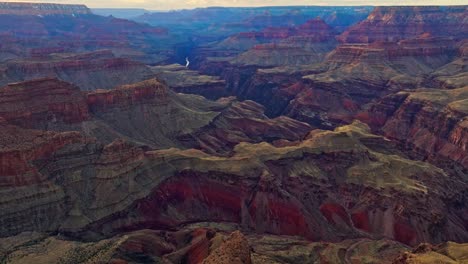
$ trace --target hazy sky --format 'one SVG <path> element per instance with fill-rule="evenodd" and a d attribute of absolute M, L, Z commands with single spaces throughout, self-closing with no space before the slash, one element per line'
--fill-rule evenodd
<path fill-rule="evenodd" d="M 5 0 L 8 2 L 44 2 L 70 4 L 85 4 L 89 7 L 98 7 L 127 8 L 131 7 L 136 8 L 143 8 L 155 10 L 162 10 L 173 9 L 190 8 L 212 6 L 264 6 L 287 5 L 458 5 L 467 4 L 467 0 L 410 0 L 406 1 L 398 0 L 328 0 L 319 0 L 315 1 L 307 0 L 29 0 L 25 1 L 19 0 Z"/>

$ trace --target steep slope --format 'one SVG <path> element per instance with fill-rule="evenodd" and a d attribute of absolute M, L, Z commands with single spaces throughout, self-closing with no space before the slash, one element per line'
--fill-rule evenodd
<path fill-rule="evenodd" d="M 38 57 L 18 60 L 13 60 L 6 63 L 0 73 L 1 77 L 0 85 L 4 85 L 11 82 L 16 82 L 36 79 L 46 77 L 55 77 L 74 84 L 84 90 L 109 89 L 119 85 L 128 84 L 148 79 L 154 76 L 149 67 L 141 63 L 127 59 L 115 57 L 111 51 L 107 50 L 102 50 L 88 53 L 43 55 Z"/>
<path fill-rule="evenodd" d="M 158 78 L 162 80 L 173 90 L 177 92 L 192 94 L 198 94 L 210 99 L 217 99 L 225 95 L 226 95 L 225 85 L 225 81 L 215 76 L 210 76 L 201 74 L 197 71 L 191 70 L 179 64 L 171 64 L 173 65 L 155 66 L 151 67 L 152 70 Z"/>
<path fill-rule="evenodd" d="M 459 89 L 447 90 L 423 89 L 414 91 L 400 92 L 386 97 L 379 101 L 369 110 L 369 113 L 363 116 L 363 120 L 367 120 L 374 128 L 379 130 L 387 137 L 393 139 L 402 143 L 409 148 L 417 151 L 426 159 L 431 160 L 436 163 L 439 162 L 449 161 L 445 166 L 454 166 L 455 163 L 461 164 L 465 169 L 468 169 L 467 142 L 468 137 L 467 133 L 468 129 L 468 87 L 458 88 Z"/>
<path fill-rule="evenodd" d="M 439 68 L 430 75 L 428 79 L 428 85 L 432 87 L 440 87 L 448 89 L 453 88 L 460 88 L 466 85 L 468 78 L 468 41 L 466 40 L 460 42 L 458 50 L 458 58 L 451 62 Z"/>
<path fill-rule="evenodd" d="M 272 141 L 282 138 L 290 140 L 300 140 L 311 129 L 308 125 L 286 117 L 270 119 L 263 114 L 264 108 L 258 104 L 251 101 L 240 102 L 233 98 L 224 98 L 217 101 L 210 101 L 200 96 L 175 93 L 164 84 L 155 79 L 148 80 L 130 85 L 125 85 L 109 90 L 101 90 L 83 93 L 75 86 L 56 79 L 46 78 L 8 85 L 0 89 L 0 117 L 7 122 L 25 128 L 59 131 L 81 131 L 86 135 L 93 137 L 104 143 L 110 143 L 116 139 L 123 138 L 136 144 L 156 148 L 181 147 L 179 148 L 194 147 L 213 152 L 229 152 L 233 146 L 242 141 L 251 142 Z"/>

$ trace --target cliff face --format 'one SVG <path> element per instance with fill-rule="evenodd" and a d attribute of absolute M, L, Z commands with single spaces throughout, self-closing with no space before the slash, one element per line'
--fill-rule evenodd
<path fill-rule="evenodd" d="M 108 143 L 120 136 L 124 136 L 137 144 L 144 144 L 158 148 L 165 148 L 174 146 L 183 147 L 193 147 L 213 153 L 225 153 L 231 151 L 236 144 L 243 141 L 251 142 L 272 141 L 282 137 L 291 140 L 297 140 L 304 136 L 310 129 L 308 125 L 285 117 L 274 119 L 269 119 L 263 114 L 264 108 L 255 102 L 239 102 L 234 98 L 226 98 L 213 102 L 199 96 L 193 95 L 176 94 L 166 86 L 153 79 L 132 85 L 119 87 L 113 90 L 89 93 L 87 101 L 94 118 L 85 124 L 90 134 Z"/>
<path fill-rule="evenodd" d="M 424 33 L 430 33 L 436 36 L 452 36 L 458 38 L 464 38 L 468 33 L 467 20 L 466 22 L 467 12 L 467 6 L 443 7 L 437 7 L 376 7 L 367 19 L 348 29 L 338 37 L 339 41 L 350 43 L 369 43 L 379 41 L 397 41 L 402 39 L 413 38 Z"/>
<path fill-rule="evenodd" d="M 0 116 L 4 121 L 24 128 L 41 129 L 58 131 L 79 130 L 105 143 L 109 143 L 118 138 L 123 137 L 137 144 L 143 144 L 159 148 L 176 146 L 201 148 L 211 152 L 229 152 L 233 146 L 242 141 L 254 142 L 271 141 L 281 138 L 296 140 L 304 136 L 310 129 L 308 125 L 285 117 L 270 119 L 263 114 L 264 108 L 260 105 L 251 101 L 239 102 L 234 98 L 225 98 L 214 102 L 195 95 L 176 94 L 165 85 L 154 79 L 130 85 L 125 85 L 109 90 L 101 90 L 83 93 L 77 87 L 65 82 L 49 78 L 11 84 L 0 89 Z"/>
<path fill-rule="evenodd" d="M 372 107 L 368 112 L 369 121 L 376 129 L 381 128 L 382 133 L 386 136 L 396 140 L 419 152 L 427 159 L 437 163 L 440 158 L 442 164 L 446 159 L 453 163 L 457 163 L 468 170 L 467 146 L 467 122 L 466 118 L 468 114 L 467 87 L 463 88 L 448 90 L 417 90 L 413 92 L 402 92 L 386 97 Z"/>
<path fill-rule="evenodd" d="M 51 127 L 82 122 L 89 117 L 87 104 L 78 88 L 68 83 L 54 79 L 40 79 L 26 82 L 11 84 L 4 87 L 0 88 L 0 117 L 10 123 L 26 128 L 47 129 Z"/>
<path fill-rule="evenodd" d="M 227 95 L 225 87 L 227 82 L 216 76 L 203 75 L 196 71 L 187 68 L 179 64 L 171 64 L 173 65 L 157 66 L 150 67 L 158 78 L 166 82 L 171 89 L 177 92 L 191 94 L 198 94 L 210 99 L 217 99 L 223 96 Z"/>
<path fill-rule="evenodd" d="M 254 45 L 249 50 L 235 54 L 223 53 L 221 48 L 217 54 L 215 46 L 198 55 L 209 57 L 199 65 L 201 72 L 218 75 L 226 81 L 227 92 L 242 98 L 256 101 L 266 106 L 266 113 L 271 116 L 285 115 L 321 128 L 332 128 L 352 121 L 365 105 L 379 98 L 402 90 L 420 87 L 441 88 L 456 88 L 463 87 L 466 79 L 466 57 L 464 53 L 464 41 L 457 35 L 460 30 L 456 28 L 452 31 L 434 32 L 416 31 L 411 34 L 404 35 L 397 33 L 401 38 L 396 39 L 384 38 L 368 43 L 344 43 L 336 46 L 332 40 L 317 39 L 313 35 L 302 35 L 290 27 L 271 31 L 274 40 L 259 41 L 267 30 L 236 35 L 230 39 L 249 40 L 241 43 Z M 434 8 L 421 8 L 421 17 L 410 8 L 402 8 L 392 12 L 392 17 L 387 17 L 389 25 L 382 22 L 381 29 L 388 30 L 395 23 L 436 23 L 436 16 L 443 20 L 441 13 L 449 12 L 448 19 L 454 19 L 453 23 L 462 23 L 464 14 L 459 14 L 464 7 L 442 9 Z M 315 20 L 307 24 L 294 28 L 314 28 L 324 36 L 330 36 L 334 33 L 325 34 L 327 27 Z M 379 29 L 366 28 L 366 34 L 379 36 Z M 226 44 L 225 40 L 218 45 Z"/>
<path fill-rule="evenodd" d="M 203 71 L 221 75 L 227 82 L 226 89 L 231 93 L 245 99 L 255 100 L 265 105 L 267 113 L 272 116 L 283 114 L 321 128 L 330 128 L 349 122 L 361 111 L 361 107 L 375 99 L 405 89 L 411 89 L 422 86 L 439 87 L 439 83 L 443 82 L 454 86 L 463 84 L 464 77 L 464 57 L 460 57 L 460 43 L 450 38 L 440 38 L 425 34 L 413 39 L 402 40 L 397 42 L 384 42 L 368 44 L 348 44 L 340 45 L 321 59 L 311 53 L 303 52 L 304 48 L 284 48 L 279 44 L 268 44 L 249 51 L 228 62 L 212 61 L 203 65 Z M 276 64 L 284 65 L 272 68 Z M 316 59 L 322 62 L 313 63 Z"/>
<path fill-rule="evenodd" d="M 87 15 L 91 14 L 91 10 L 84 5 L 71 5 L 59 4 L 37 3 L 28 3 L 0 2 L 0 15 Z"/>
<path fill-rule="evenodd" d="M 321 61 L 327 52 L 329 52 L 336 44 L 334 39 L 336 32 L 321 19 L 312 19 L 301 25 L 293 27 L 277 28 L 267 28 L 259 32 L 248 32 L 240 33 L 225 40 L 215 46 L 219 49 L 230 49 L 244 51 L 230 62 L 234 64 L 244 66 L 242 65 L 266 67 L 285 65 L 303 65 Z"/>
<path fill-rule="evenodd" d="M 16 82 L 35 79 L 46 76 L 49 77 L 55 77 L 74 84 L 84 90 L 109 89 L 116 86 L 141 81 L 152 77 L 153 75 L 149 67 L 141 63 L 127 59 L 115 57 L 112 52 L 104 50 L 95 52 L 60 56 L 48 55 L 32 59 L 26 59 L 8 62 L 2 70 L 1 74 L 3 78 L 0 82 L 3 85 L 12 82 Z"/>
<path fill-rule="evenodd" d="M 6 86 L 0 89 L 0 128 L 3 147 L 0 156 L 0 180 L 3 193 L 7 194 L 2 201 L 4 232 L 11 233 L 22 232 L 21 225 L 28 230 L 55 230 L 58 224 L 52 218 L 65 220 L 65 214 L 72 217 L 67 221 L 71 226 L 88 221 L 80 218 L 81 206 L 67 204 L 65 199 L 74 199 L 80 196 L 81 186 L 66 195 L 56 183 L 66 181 L 62 176 L 74 174 L 78 178 L 92 176 L 85 172 L 89 169 L 94 171 L 92 175 L 111 173 L 117 182 L 134 170 L 138 171 L 140 162 L 148 163 L 145 150 L 157 148 L 182 147 L 196 147 L 212 153 L 230 152 L 235 144 L 241 141 L 255 142 L 279 138 L 300 139 L 311 129 L 308 125 L 286 118 L 270 120 L 262 114 L 262 107 L 252 102 L 238 103 L 234 98 L 211 102 L 199 96 L 176 94 L 155 79 L 132 85 L 122 86 L 112 90 L 81 93 L 77 87 L 55 79 L 41 79 Z M 33 202 L 13 208 L 10 203 L 30 199 L 26 197 L 35 197 Z M 74 159 L 72 167 L 61 162 L 69 158 Z M 41 212 L 46 212 L 49 217 L 41 218 Z M 143 190 L 135 186 L 131 190 L 139 192 Z M 100 213 L 103 218 L 109 207 Z M 116 200 L 106 198 L 106 203 Z M 22 217 L 29 213 L 32 218 Z M 38 217 L 43 219 L 38 222 L 34 219 Z M 52 165 L 52 160 L 60 161 Z M 12 226 L 15 221 L 18 225 Z"/>

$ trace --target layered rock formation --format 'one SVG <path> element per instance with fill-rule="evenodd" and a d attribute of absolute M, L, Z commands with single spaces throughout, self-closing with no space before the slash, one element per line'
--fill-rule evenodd
<path fill-rule="evenodd" d="M 466 169 L 468 169 L 467 145 L 468 109 L 468 87 L 449 90 L 422 89 L 410 92 L 400 92 L 386 97 L 376 104 L 370 109 L 368 114 L 361 116 L 366 120 L 376 129 L 378 129 L 387 137 L 403 143 L 409 148 L 414 149 L 426 158 L 436 163 L 439 161 L 449 160 L 450 162 L 445 166 L 453 166 L 456 162 Z"/>
<path fill-rule="evenodd" d="M 199 65 L 200 71 L 221 76 L 227 83 L 226 88 L 228 92 L 244 99 L 254 100 L 264 105 L 269 116 L 286 115 L 320 128 L 332 128 L 352 121 L 358 113 L 367 108 L 366 104 L 384 96 L 405 89 L 413 89 L 418 87 L 445 88 L 463 87 L 466 79 L 464 43 L 454 32 L 460 32 L 457 28 L 443 34 L 422 32 L 416 32 L 404 36 L 400 39 L 380 39 L 371 43 L 348 43 L 340 45 L 328 53 L 335 46 L 331 40 L 323 42 L 306 33 L 308 28 L 314 28 L 323 33 L 328 30 L 321 20 L 314 20 L 304 26 L 304 35 L 292 28 L 281 29 L 251 33 L 252 40 L 262 39 L 269 31 L 274 38 L 287 37 L 287 39 L 275 40 L 268 44 L 259 44 L 240 55 L 210 52 L 201 54 L 209 57 Z M 431 18 L 421 18 L 402 7 L 394 9 L 395 18 L 389 16 L 385 18 L 399 23 L 398 16 L 406 16 L 406 21 L 431 24 L 435 18 L 430 15 L 441 16 L 437 12 L 448 12 L 457 21 L 464 18 L 459 11 L 465 7 L 435 11 L 423 11 L 424 15 Z M 367 28 L 366 34 L 378 35 L 377 29 Z M 386 24 L 382 23 L 382 28 L 387 30 Z M 321 35 L 331 37 L 333 33 Z M 378 7 L 375 12 L 380 12 Z"/>
<path fill-rule="evenodd" d="M 440 87 L 448 89 L 453 88 L 459 88 L 465 86 L 468 79 L 468 41 L 464 40 L 459 43 L 458 54 L 458 58 L 447 64 L 439 68 L 434 72 L 430 76 L 427 85 L 435 88 Z"/>
<path fill-rule="evenodd" d="M 322 128 L 329 128 L 351 121 L 364 105 L 375 99 L 399 90 L 413 88 L 424 85 L 436 88 L 443 84 L 447 87 L 455 87 L 464 83 L 464 59 L 459 51 L 459 44 L 448 38 L 435 38 L 427 35 L 423 35 L 415 39 L 403 40 L 396 43 L 377 43 L 360 45 L 352 44 L 339 46 L 327 55 L 324 61 L 318 64 L 295 66 L 286 66 L 256 70 L 253 66 L 226 70 L 225 77 L 227 81 L 227 88 L 240 97 L 255 100 L 265 105 L 269 114 L 274 115 L 283 114 Z M 286 55 L 281 59 L 288 59 Z"/>
<path fill-rule="evenodd" d="M 72 125 L 83 121 L 89 119 L 88 107 L 85 99 L 77 87 L 65 82 L 54 79 L 39 79 L 26 82 L 10 84 L 4 87 L 0 88 L 0 115 L 3 120 L 9 123 L 22 127 L 27 128 L 51 130 L 54 127 Z"/>
<path fill-rule="evenodd" d="M 352 27 L 338 38 L 344 43 L 337 46 L 335 35 L 367 8 L 338 8 L 331 15 L 328 8 L 268 9 L 242 9 L 242 23 L 236 9 L 204 9 L 166 13 L 166 26 L 175 20 L 188 21 L 169 28 L 184 37 L 175 37 L 163 29 L 119 19 L 65 11 L 61 14 L 30 14 L 0 15 L 0 57 L 3 86 L 0 90 L 0 263 L 342 263 L 453 263 L 466 261 L 467 222 L 468 120 L 466 73 L 465 6 L 444 8 L 428 7 L 377 7 L 368 19 Z M 181 61 L 190 56 L 190 69 L 179 65 L 154 65 L 170 58 Z M 309 22 L 300 26 L 291 25 L 288 17 Z M 326 22 L 308 17 L 318 11 Z M 227 35 L 246 30 L 251 32 L 239 34 L 220 42 Z M 264 22 L 276 27 L 257 28 Z M 242 44 L 237 50 L 232 49 L 232 43 Z M 354 11 L 351 17 L 337 17 Z M 18 9 L 26 12 L 32 4 Z M 150 67 L 134 60 L 148 62 Z"/>
<path fill-rule="evenodd" d="M 41 136 L 51 147 L 44 148 L 38 140 L 15 133 L 18 141 L 9 142 L 6 150 L 21 150 L 20 146 L 31 146 L 20 153 L 29 170 L 10 169 L 7 164 L 17 164 L 7 152 L 2 157 L 4 186 L 2 190 L 4 197 L 1 235 L 11 235 L 24 231 L 59 231 L 77 238 L 97 238 L 135 229 L 148 228 L 176 228 L 181 225 L 196 222 L 231 222 L 256 232 L 303 236 L 313 241 L 322 240 L 337 241 L 344 237 L 387 237 L 412 245 L 425 240 L 436 242 L 447 240 L 463 241 L 466 237 L 463 227 L 463 206 L 456 202 L 463 195 L 464 183 L 448 176 L 444 171 L 425 163 L 408 160 L 381 138 L 370 134 L 364 124 L 355 123 L 351 126 L 340 128 L 335 131 L 313 131 L 303 142 L 277 141 L 273 145 L 242 143 L 235 147 L 231 156 L 223 157 L 210 155 L 197 150 L 168 149 L 148 151 L 146 147 L 138 147 L 124 141 L 129 135 L 106 145 L 76 132 L 55 132 L 27 131 L 27 135 L 48 134 L 60 144 Z M 140 84 L 140 88 L 124 87 L 101 94 L 89 95 L 90 112 L 94 115 L 101 111 L 132 108 L 131 104 L 142 105 L 151 100 L 146 93 L 152 90 Z M 432 211 L 424 209 L 427 202 L 431 203 Z M 55 218 L 42 217 L 44 211 Z M 237 112 L 247 105 L 231 110 Z M 451 195 L 446 194 L 445 189 L 451 189 Z M 36 197 L 33 203 L 28 197 Z"/>
<path fill-rule="evenodd" d="M 176 92 L 192 94 L 198 94 L 210 99 L 217 99 L 226 95 L 225 87 L 226 83 L 218 77 L 213 76 L 203 75 L 196 71 L 191 70 L 179 64 L 172 64 L 174 65 L 155 66 L 151 67 L 152 70 L 158 78 L 166 82 L 169 87 Z"/>
<path fill-rule="evenodd" d="M 32 8 L 41 4 L 24 4 L 20 3 L 15 12 L 26 14 L 0 14 L 0 39 L 2 43 L 0 50 L 0 61 L 15 59 L 35 57 L 52 53 L 77 53 L 107 49 L 111 50 L 119 57 L 129 58 L 147 63 L 155 63 L 166 60 L 170 55 L 173 43 L 178 40 L 169 40 L 167 30 L 162 28 L 157 28 L 127 20 L 110 17 L 103 17 L 87 13 L 82 15 L 78 9 L 76 16 L 72 6 L 70 11 L 67 5 L 51 5 L 51 9 L 46 5 L 42 8 Z M 54 12 L 65 13 L 61 15 L 40 15 L 28 14 L 30 7 L 38 12 Z"/>
<path fill-rule="evenodd" d="M 156 148 L 175 147 L 194 147 L 217 152 L 229 151 L 233 146 L 242 141 L 252 142 L 271 141 L 281 138 L 297 140 L 303 137 L 310 129 L 309 125 L 284 117 L 269 120 L 263 113 L 263 107 L 251 101 L 239 102 L 234 97 L 221 99 L 215 102 L 196 95 L 175 94 L 165 84 L 153 79 L 130 85 L 121 86 L 114 89 L 82 93 L 77 87 L 65 82 L 54 79 L 46 78 L 8 85 L 0 89 L 0 117 L 9 123 L 25 128 L 41 129 L 59 131 L 79 130 L 105 143 L 109 143 L 118 138 L 124 138 L 139 145 L 146 145 Z"/>
<path fill-rule="evenodd" d="M 327 52 L 333 49 L 335 45 L 334 38 L 336 34 L 334 30 L 322 20 L 318 18 L 310 20 L 299 26 L 283 28 L 267 28 L 259 32 L 251 32 L 241 33 L 231 37 L 219 43 L 216 48 L 246 51 L 235 58 L 230 62 L 237 65 L 242 65 L 266 67 L 285 65 L 297 65 L 310 64 L 321 61 Z"/>
<path fill-rule="evenodd" d="M 229 152 L 233 146 L 242 141 L 251 142 L 271 141 L 281 138 L 292 140 L 297 140 L 303 137 L 310 129 L 308 125 L 286 117 L 280 117 L 270 120 L 263 113 L 263 107 L 251 101 L 239 102 L 234 98 L 226 98 L 213 102 L 199 96 L 174 93 L 166 86 L 153 79 L 132 85 L 123 86 L 109 91 L 100 91 L 88 94 L 88 103 L 93 119 L 85 123 L 83 128 L 86 133 L 103 141 L 109 143 L 118 138 L 123 137 L 137 144 L 142 144 L 157 148 L 178 147 L 193 147 L 215 153 Z"/>
<path fill-rule="evenodd" d="M 343 42 L 352 43 L 369 43 L 379 41 L 396 41 L 409 38 L 413 38 L 424 33 L 429 33 L 438 36 L 452 36 L 456 38 L 465 38 L 468 33 L 467 20 L 466 22 L 467 12 L 467 6 L 440 7 L 441 6 L 401 6 L 399 7 L 376 7 L 368 17 L 367 19 L 353 26 L 345 31 L 338 39 Z"/>
<path fill-rule="evenodd" d="M 62 182 L 61 175 L 73 175 L 87 178 L 89 166 L 102 167 L 104 174 L 120 171 L 119 175 L 126 176 L 142 159 L 146 161 L 144 149 L 178 146 L 196 147 L 214 152 L 230 151 L 230 147 L 243 140 L 254 142 L 273 139 L 277 137 L 295 140 L 300 139 L 310 128 L 305 124 L 286 118 L 271 121 L 261 114 L 261 108 L 253 102 L 239 103 L 232 99 L 212 103 L 201 97 L 175 94 L 162 84 L 155 80 L 151 80 L 131 86 L 125 86 L 109 91 L 100 91 L 86 94 L 82 94 L 77 87 L 64 82 L 52 79 L 44 79 L 9 85 L 0 89 L 2 100 L 0 104 L 1 129 L 3 146 L 0 165 L 2 191 L 5 195 L 2 209 L 4 228 L 2 232 L 15 232 L 22 226 L 29 230 L 54 230 L 58 222 L 53 224 L 49 217 L 41 218 L 41 213 L 44 209 L 52 217 L 63 218 L 69 209 L 71 218 L 67 221 L 69 225 L 84 221 L 78 217 L 81 208 L 66 203 L 66 199 L 74 199 L 81 192 L 79 187 L 67 197 L 54 181 Z M 69 170 L 58 164 L 53 165 L 48 162 L 54 160 L 58 161 L 68 157 L 77 160 Z M 28 201 L 29 197 L 35 197 L 33 203 L 17 206 L 15 210 L 9 206 L 9 202 L 23 200 Z M 31 221 L 21 216 L 25 211 L 46 221 Z M 255 132 L 255 126 L 249 127 L 239 125 L 240 121 L 251 122 L 261 129 Z M 68 171 L 55 174 L 59 167 Z M 265 127 L 273 130 L 263 135 Z M 107 168 L 111 164 L 117 168 Z M 136 162 L 134 167 L 128 163 Z M 142 146 L 137 148 L 131 144 Z M 72 172 L 77 169 L 82 172 Z M 228 142 L 222 143 L 225 138 Z M 116 169 L 122 165 L 122 169 Z"/>
<path fill-rule="evenodd" d="M 119 85 L 127 84 L 149 79 L 154 75 L 150 68 L 141 63 L 127 59 L 121 58 L 116 58 L 112 52 L 108 50 L 79 54 L 68 55 L 44 55 L 34 59 L 25 59 L 6 62 L 0 73 L 2 77 L 0 85 L 4 85 L 11 82 L 16 82 L 35 79 L 45 77 L 55 77 L 74 84 L 78 86 L 83 90 L 109 89 Z"/>

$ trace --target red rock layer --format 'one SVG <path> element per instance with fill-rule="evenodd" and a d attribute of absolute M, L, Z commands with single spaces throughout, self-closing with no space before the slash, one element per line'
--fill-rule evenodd
<path fill-rule="evenodd" d="M 110 90 L 103 90 L 87 93 L 87 103 L 92 111 L 102 111 L 108 108 L 126 108 L 130 105 L 142 103 L 145 101 L 151 101 L 156 99 L 163 100 L 167 99 L 168 93 L 167 87 L 166 87 L 155 79 L 145 81 L 130 85 L 126 85 Z"/>
<path fill-rule="evenodd" d="M 40 79 L 21 83 L 11 84 L 4 87 L 0 88 L 0 117 L 9 122 L 27 128 L 46 128 L 49 123 L 61 123 L 70 124 L 82 122 L 89 117 L 88 108 L 85 100 L 80 91 L 77 87 L 65 82 L 54 79 Z"/>
<path fill-rule="evenodd" d="M 456 54 L 457 47 L 457 43 L 450 38 L 436 38 L 428 36 L 419 36 L 421 37 L 411 39 L 403 40 L 396 42 L 377 42 L 370 44 L 351 44 L 338 46 L 327 58 L 327 62 L 348 63 L 356 63 L 365 62 L 377 64 L 382 63 L 382 60 L 397 60 L 403 57 L 427 57 L 443 55 Z"/>
<path fill-rule="evenodd" d="M 71 132 L 58 133 L 35 130 L 27 130 L 6 124 L 3 120 L 0 126 L 0 134 L 1 138 L 0 149 L 0 187 L 5 188 L 14 188 L 24 186 L 34 186 L 44 182 L 48 179 L 39 172 L 37 167 L 34 166 L 33 162 L 40 159 L 48 159 L 52 157 L 55 152 L 67 145 L 83 141 L 79 133 Z"/>
<path fill-rule="evenodd" d="M 397 94 L 388 96 L 377 103 L 370 109 L 368 114 L 359 116 L 364 120 L 370 124 L 376 129 L 380 129 L 384 135 L 397 141 L 402 142 L 423 155 L 428 159 L 436 163 L 439 158 L 447 159 L 460 164 L 466 169 L 468 169 L 468 143 L 467 139 L 468 125 L 466 118 L 467 115 L 466 108 L 467 103 L 465 98 L 467 87 L 446 91 L 442 90 L 423 90 L 412 92 L 401 92 Z"/>

